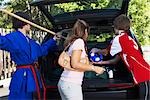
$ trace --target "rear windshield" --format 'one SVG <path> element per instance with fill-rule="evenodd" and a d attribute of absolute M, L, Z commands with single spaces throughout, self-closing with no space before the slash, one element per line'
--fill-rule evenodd
<path fill-rule="evenodd" d="M 90 33 L 87 35 L 89 35 L 88 37 L 87 44 L 89 49 L 93 47 L 98 47 L 105 48 L 110 44 L 112 39 L 113 39 L 113 34 L 114 36 L 113 30 L 109 27 L 105 26 L 105 28 L 90 27 Z M 64 30 L 61 32 L 59 33 L 65 37 L 70 37 L 70 36 L 72 33 L 72 29 L 67 29 L 69 30 Z M 61 39 L 58 43 L 58 45 L 63 46 L 64 42 L 64 40 L 61 41 Z"/>
<path fill-rule="evenodd" d="M 119 10 L 121 9 L 123 0 L 82 0 L 84 1 L 80 1 L 65 3 L 57 4 L 49 5 L 45 5 L 46 8 L 48 8 L 49 12 L 52 16 L 54 16 L 58 14 L 62 14 L 66 12 L 70 12 L 79 11 L 85 10 L 100 9 L 119 9 Z"/>

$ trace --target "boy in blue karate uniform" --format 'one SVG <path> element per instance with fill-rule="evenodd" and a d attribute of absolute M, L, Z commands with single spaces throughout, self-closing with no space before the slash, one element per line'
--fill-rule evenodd
<path fill-rule="evenodd" d="M 9 89 L 10 89 L 10 91 L 8 99 L 11 100 L 32 100 L 33 98 L 33 93 L 35 96 L 35 91 L 37 94 L 38 99 L 41 99 L 40 89 L 42 88 L 42 84 L 40 75 L 37 69 L 34 65 L 34 61 L 35 62 L 39 59 L 37 58 L 48 54 L 49 51 L 53 51 L 56 50 L 57 46 L 56 45 L 56 39 L 57 37 L 55 36 L 51 39 L 50 39 L 46 42 L 40 45 L 33 40 L 28 37 L 27 34 L 30 30 L 30 25 L 15 18 L 13 18 L 12 21 L 15 32 L 13 32 L 4 36 L 0 36 L 0 49 L 3 50 L 10 52 L 11 58 L 15 63 L 17 65 L 16 68 L 17 68 L 12 77 Z M 20 16 L 26 19 L 31 21 L 31 18 L 25 13 L 21 12 L 17 12 L 16 15 Z"/>

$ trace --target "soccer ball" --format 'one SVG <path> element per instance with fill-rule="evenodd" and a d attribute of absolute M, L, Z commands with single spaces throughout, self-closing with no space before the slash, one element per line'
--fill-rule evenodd
<path fill-rule="evenodd" d="M 98 62 L 103 60 L 103 55 L 102 54 L 94 53 L 90 52 L 89 57 L 90 55 L 90 60 L 94 62 Z"/>

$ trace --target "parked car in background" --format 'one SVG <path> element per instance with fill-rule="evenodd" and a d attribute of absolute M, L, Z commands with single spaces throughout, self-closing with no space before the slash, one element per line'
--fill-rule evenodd
<path fill-rule="evenodd" d="M 106 1 L 105 7 L 101 6 L 101 0 L 34 0 L 30 5 L 39 9 L 48 20 L 52 23 L 54 29 L 50 29 L 64 36 L 67 37 L 71 34 L 73 25 L 76 20 L 78 19 L 82 19 L 86 21 L 90 26 L 90 32 L 87 44 L 88 46 L 88 51 L 89 51 L 93 48 L 99 48 L 103 49 L 108 47 L 110 45 L 111 41 L 113 38 L 113 21 L 117 16 L 121 14 L 126 14 L 127 16 L 128 7 L 130 0 L 106 0 Z M 97 76 L 94 72 L 85 72 L 85 74 L 83 84 L 83 92 L 86 93 L 90 92 L 109 91 L 116 91 L 125 90 L 127 95 L 126 94 L 127 98 L 137 98 L 138 96 L 138 87 L 134 85 L 133 80 L 133 78 L 131 74 L 125 66 L 125 65 L 121 59 L 116 65 L 105 65 L 106 69 L 107 67 L 107 72 L 105 72 L 101 75 Z M 57 63 L 59 55 L 62 51 L 64 49 L 63 44 L 65 40 L 63 38 L 56 42 L 58 42 L 58 50 L 54 52 L 49 52 L 49 55 L 41 58 L 39 59 L 39 63 L 41 67 L 41 72 L 43 76 L 45 85 L 47 90 L 47 98 L 54 98 L 59 97 L 59 94 L 57 88 L 57 84 L 61 74 L 63 70 Z M 63 5 L 67 5 L 68 3 L 68 6 L 73 7 L 70 5 L 76 5 L 76 7 L 70 10 L 63 9 Z M 130 30 L 130 36 L 139 44 L 137 40 L 134 35 L 134 32 Z M 112 58 L 110 55 L 106 55 L 108 56 L 103 56 L 103 60 L 106 60 Z M 47 40 L 52 36 L 48 34 L 45 38 L 43 42 L 47 41 Z M 108 72 L 111 70 L 113 73 L 113 77 L 110 78 Z M 60 13 L 56 13 L 56 11 L 58 12 Z"/>

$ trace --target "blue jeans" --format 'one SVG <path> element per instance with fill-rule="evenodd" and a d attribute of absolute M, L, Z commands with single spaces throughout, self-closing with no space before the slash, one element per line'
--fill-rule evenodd
<path fill-rule="evenodd" d="M 71 82 L 67 82 L 62 80 L 59 80 L 58 87 L 59 92 L 61 96 L 61 99 L 64 100 L 83 100 L 82 88 L 81 85 L 72 83 Z"/>

